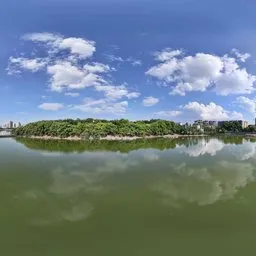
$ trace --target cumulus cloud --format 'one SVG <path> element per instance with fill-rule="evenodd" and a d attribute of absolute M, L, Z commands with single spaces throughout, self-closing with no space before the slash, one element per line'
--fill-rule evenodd
<path fill-rule="evenodd" d="M 126 112 L 128 105 L 128 101 L 113 101 L 110 99 L 105 98 L 101 99 L 86 98 L 83 103 L 79 105 L 74 105 L 70 107 L 73 109 L 94 114 L 107 114 L 105 113 L 117 115 L 123 114 Z"/>
<path fill-rule="evenodd" d="M 106 83 L 100 74 L 107 72 L 109 66 L 103 66 L 102 64 L 91 66 L 85 65 L 84 67 L 80 67 L 68 61 L 59 61 L 47 67 L 47 72 L 51 77 L 50 81 L 52 90 L 60 92 L 66 89 L 72 90 L 73 89 L 83 89 L 87 87 L 95 86 L 100 85 Z"/>
<path fill-rule="evenodd" d="M 68 49 L 70 50 L 72 54 L 76 55 L 80 58 L 87 58 L 92 56 L 96 50 L 95 46 L 95 42 L 86 40 L 81 38 L 76 38 L 72 37 L 70 38 L 66 38 L 62 40 L 59 44 L 59 48 L 62 49 Z"/>
<path fill-rule="evenodd" d="M 256 112 L 256 100 L 254 99 L 250 99 L 246 97 L 242 96 L 238 97 L 237 96 L 236 103 L 238 103 L 240 107 L 252 114 L 254 115 Z"/>
<path fill-rule="evenodd" d="M 97 62 L 90 61 L 90 56 L 91 58 L 96 50 L 95 42 L 83 38 L 67 37 L 58 34 L 46 33 L 34 33 L 25 35 L 22 39 L 27 41 L 31 41 L 43 47 L 47 50 L 47 56 L 30 58 L 20 57 L 18 58 L 10 57 L 8 71 L 9 74 L 20 73 L 25 70 L 32 72 L 35 72 L 44 69 L 49 76 L 49 85 L 51 90 L 59 92 L 82 89 L 89 87 L 108 84 L 107 77 L 108 79 L 110 71 L 111 72 L 115 70 L 107 65 Z"/>
<path fill-rule="evenodd" d="M 38 106 L 40 109 L 51 111 L 57 111 L 65 107 L 64 106 L 64 105 L 60 103 L 44 103 Z"/>
<path fill-rule="evenodd" d="M 76 56 L 81 59 L 85 59 L 91 57 L 94 53 L 96 50 L 94 41 L 90 41 L 86 39 L 82 38 L 70 37 L 66 38 L 61 35 L 57 34 L 49 33 L 31 33 L 33 34 L 28 34 L 24 36 L 23 37 L 24 40 L 43 43 L 46 44 L 49 48 L 49 52 L 59 52 L 65 50 L 69 50 L 72 55 Z"/>
<path fill-rule="evenodd" d="M 243 120 L 244 118 L 242 114 L 235 111 L 231 112 L 227 110 L 226 111 L 223 107 L 212 102 L 207 105 L 194 101 L 195 102 L 190 102 L 181 108 L 188 111 L 194 113 L 197 119 L 198 118 L 204 120 L 213 120 L 211 121 L 218 120 Z"/>
<path fill-rule="evenodd" d="M 111 72 L 115 71 L 115 68 L 109 66 L 99 62 L 94 62 L 91 58 L 96 50 L 95 42 L 79 37 L 66 37 L 59 34 L 49 33 L 32 33 L 22 37 L 23 40 L 32 42 L 46 50 L 46 57 L 43 50 L 44 57 L 37 57 L 29 58 L 21 57 L 17 58 L 11 57 L 9 61 L 9 66 L 8 70 L 9 74 L 20 73 L 26 70 L 32 72 L 36 72 L 43 69 L 49 77 L 49 86 L 52 91 L 63 93 L 67 96 L 76 97 L 80 95 L 78 92 L 73 92 L 73 90 L 81 90 L 90 87 L 94 89 L 97 93 L 101 93 L 105 96 L 99 100 L 87 99 L 81 104 L 72 106 L 72 109 L 78 109 L 86 112 L 99 113 L 110 113 L 117 114 L 124 113 L 128 106 L 127 100 L 140 97 L 140 92 L 128 89 L 127 84 L 119 85 L 113 85 L 111 78 Z M 58 110 L 63 107 L 54 103 L 46 103 L 39 106 L 41 109 L 54 110 Z M 132 65 L 140 65 L 139 61 L 133 58 L 123 59 L 120 57 L 116 60 L 114 55 L 112 61 L 126 61 L 132 63 Z"/>
<path fill-rule="evenodd" d="M 213 54 L 198 53 L 193 56 L 183 56 L 182 50 L 176 50 L 166 49 L 161 52 L 156 52 L 156 60 L 160 62 L 160 63 L 150 68 L 146 73 L 148 75 L 156 78 L 164 83 L 171 86 L 171 95 L 176 95 L 176 94 L 184 96 L 187 92 L 198 91 L 203 92 L 209 89 L 213 89 L 217 94 L 225 96 L 231 94 L 250 94 L 255 90 L 254 85 L 256 80 L 256 76 L 249 73 L 247 71 L 240 63 L 245 61 L 251 55 L 247 54 L 242 54 L 236 50 L 233 53 L 234 57 L 229 55 L 220 56 L 212 55 Z"/>
<path fill-rule="evenodd" d="M 143 101 L 142 103 L 144 106 L 149 107 L 156 105 L 159 101 L 159 99 L 151 96 L 150 97 L 146 97 Z"/>

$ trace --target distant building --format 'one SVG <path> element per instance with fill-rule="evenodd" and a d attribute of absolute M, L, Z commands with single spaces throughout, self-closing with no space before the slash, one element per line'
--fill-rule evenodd
<path fill-rule="evenodd" d="M 7 123 L 2 125 L 2 128 L 9 129 L 13 129 L 19 127 L 21 127 L 22 126 L 20 122 L 18 123 L 12 122 L 14 121 L 10 121 Z"/>
<path fill-rule="evenodd" d="M 225 123 L 234 122 L 238 122 L 241 126 L 244 129 L 248 127 L 249 125 L 247 121 L 241 120 L 237 120 L 221 121 L 216 121 L 200 120 L 196 120 L 193 125 L 193 126 L 199 130 L 202 129 L 209 128 L 213 129 L 219 126 L 223 126 Z M 256 118 L 255 121 L 256 123 Z"/>
<path fill-rule="evenodd" d="M 194 126 L 195 126 L 199 129 L 201 129 L 207 127 L 213 128 L 218 126 L 218 121 L 213 121 L 203 120 L 205 121 L 201 120 L 197 120 L 194 122 Z"/>
<path fill-rule="evenodd" d="M 242 127 L 243 129 L 248 128 L 249 124 L 248 121 L 242 121 Z"/>
<path fill-rule="evenodd" d="M 14 128 L 14 122 L 13 121 L 9 121 L 9 123 L 5 124 L 4 127 L 5 128 L 11 129 Z"/>
<path fill-rule="evenodd" d="M 215 127 L 219 126 L 218 125 L 218 121 L 209 121 L 209 125 Z"/>
<path fill-rule="evenodd" d="M 225 123 L 232 122 L 238 122 L 241 126 L 243 129 L 247 128 L 249 124 L 248 125 L 248 121 L 240 120 L 232 120 L 228 121 L 220 121 L 218 122 L 218 126 L 221 126 L 225 124 Z"/>

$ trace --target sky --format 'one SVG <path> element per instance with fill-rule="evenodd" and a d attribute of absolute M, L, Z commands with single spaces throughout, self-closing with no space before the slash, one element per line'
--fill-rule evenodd
<path fill-rule="evenodd" d="M 93 118 L 116 119 L 125 118 L 131 120 L 159 118 L 184 123 L 199 119 L 208 120 L 247 120 L 253 124 L 256 112 L 256 18 L 255 14 L 256 2 L 248 0 L 243 1 L 231 0 L 101 0 L 3 0 L 0 5 L 0 124 L 11 120 L 24 123 L 40 120 L 74 118 Z"/>

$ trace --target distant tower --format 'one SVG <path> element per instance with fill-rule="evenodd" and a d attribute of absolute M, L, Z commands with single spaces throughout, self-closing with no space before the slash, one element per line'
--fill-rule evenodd
<path fill-rule="evenodd" d="M 9 126 L 9 128 L 13 129 L 14 122 L 12 121 L 10 121 Z"/>

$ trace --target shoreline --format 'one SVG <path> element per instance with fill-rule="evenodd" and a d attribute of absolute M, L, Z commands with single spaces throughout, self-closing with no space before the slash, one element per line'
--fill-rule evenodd
<path fill-rule="evenodd" d="M 45 140 L 57 140 L 76 141 L 80 141 L 87 140 L 92 141 L 96 140 L 103 141 L 130 141 L 142 139 L 151 139 L 164 138 L 175 139 L 185 137 L 207 137 L 210 135 L 184 135 L 174 134 L 172 135 L 152 136 L 143 136 L 145 137 L 135 136 L 131 137 L 127 136 L 121 136 L 123 137 L 117 136 L 112 136 L 108 135 L 108 136 L 95 139 L 96 138 L 84 139 L 82 138 L 77 136 L 71 137 L 64 137 L 64 138 L 56 136 L 18 136 L 13 138 L 25 138 Z"/>
<path fill-rule="evenodd" d="M 160 138 L 171 139 L 185 138 L 192 137 L 209 137 L 214 136 L 212 137 L 219 136 L 231 136 L 229 137 L 236 136 L 241 136 L 247 138 L 256 138 L 256 134 L 255 133 L 249 134 L 251 133 L 228 133 L 226 134 L 218 134 L 210 135 L 206 134 L 192 135 L 173 134 L 167 135 L 158 135 L 142 136 L 144 137 L 139 136 L 135 136 L 131 137 L 127 136 L 115 136 L 109 135 L 105 137 L 85 139 L 77 136 L 71 137 L 66 137 L 50 136 L 44 135 L 46 136 L 11 136 L 8 138 L 25 138 L 41 140 L 54 140 L 75 141 L 131 141 L 143 139 L 162 139 Z"/>

